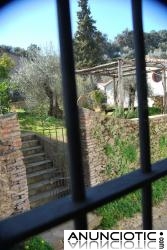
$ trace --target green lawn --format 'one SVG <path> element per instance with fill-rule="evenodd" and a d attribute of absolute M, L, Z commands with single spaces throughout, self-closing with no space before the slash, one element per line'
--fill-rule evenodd
<path fill-rule="evenodd" d="M 66 137 L 66 130 L 64 126 L 64 121 L 50 116 L 41 116 L 41 115 L 24 112 L 17 112 L 18 117 L 20 125 L 22 131 L 33 131 L 51 138 L 56 138 L 59 140 L 63 140 L 63 137 Z"/>

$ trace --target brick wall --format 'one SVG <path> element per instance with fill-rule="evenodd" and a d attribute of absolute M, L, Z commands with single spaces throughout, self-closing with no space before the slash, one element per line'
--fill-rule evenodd
<path fill-rule="evenodd" d="M 133 170 L 139 167 L 140 163 L 139 146 L 139 140 L 138 119 L 125 119 L 115 118 L 108 116 L 86 109 L 80 109 L 81 138 L 82 143 L 83 159 L 84 166 L 85 182 L 87 186 L 93 186 L 120 175 Z M 167 157 L 167 115 L 160 115 L 154 116 L 149 118 L 150 128 L 151 154 L 151 158 L 152 162 L 154 162 Z M 113 149 L 113 156 L 109 158 L 105 153 L 105 149 L 106 145 L 111 145 L 111 149 Z M 135 160 L 128 161 L 128 153 L 131 154 L 131 151 L 133 151 Z M 109 164 L 113 167 L 109 168 L 110 173 L 106 174 L 106 168 Z M 120 166 L 125 166 L 126 169 L 119 169 Z M 130 152 L 125 152 L 124 152 L 127 147 Z M 127 162 L 125 163 L 121 161 L 126 160 L 127 157 Z M 122 143 L 120 147 L 118 147 L 120 142 Z M 125 157 L 122 155 L 126 153 Z"/>
<path fill-rule="evenodd" d="M 21 150 L 20 150 L 22 145 L 21 140 L 20 133 L 20 129 L 16 114 L 8 114 L 0 117 L 0 201 L 1 199 L 0 206 L 0 218 L 4 218 L 12 214 L 16 214 L 24 211 L 29 209 L 28 190 L 27 184 L 26 171 Z"/>

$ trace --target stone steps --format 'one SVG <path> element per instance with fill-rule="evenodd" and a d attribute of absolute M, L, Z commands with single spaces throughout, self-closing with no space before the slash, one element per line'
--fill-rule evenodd
<path fill-rule="evenodd" d="M 45 192 L 50 190 L 51 192 L 56 188 L 62 187 L 62 180 L 58 178 L 53 178 L 49 180 L 43 180 L 39 182 L 31 184 L 29 184 L 29 194 L 30 196 L 37 195 L 42 192 Z"/>
<path fill-rule="evenodd" d="M 51 168 L 48 168 L 44 170 L 38 171 L 32 172 L 34 173 L 27 174 L 28 182 L 28 184 L 31 184 L 36 183 L 43 180 L 49 180 L 55 178 L 57 178 L 55 170 L 52 166 Z"/>
<path fill-rule="evenodd" d="M 22 148 L 32 147 L 37 146 L 39 145 L 39 141 L 36 139 L 32 139 L 34 140 L 23 141 L 22 144 Z"/>
<path fill-rule="evenodd" d="M 49 191 L 48 191 L 38 194 L 30 196 L 30 200 L 31 208 L 37 207 L 42 205 L 52 200 L 59 198 L 68 194 L 68 188 L 64 186 L 65 187 L 58 187 Z"/>
<path fill-rule="evenodd" d="M 27 164 L 26 168 L 27 172 L 27 174 L 28 174 L 39 171 L 43 170 L 47 168 L 52 167 L 53 163 L 51 160 L 43 160 L 41 161 L 34 162 Z"/>
<path fill-rule="evenodd" d="M 24 148 L 22 148 L 23 155 L 26 156 L 32 155 L 35 154 L 43 152 L 42 151 L 42 146 L 40 145 L 37 146 Z"/>
<path fill-rule="evenodd" d="M 23 132 L 21 135 L 22 142 L 30 140 L 36 139 L 36 137 L 35 133 L 29 132 Z"/>
<path fill-rule="evenodd" d="M 41 147 L 40 141 L 34 133 L 27 132 L 22 135 L 22 151 L 24 158 L 24 162 L 26 166 L 27 178 L 28 187 L 30 204 L 31 208 L 39 206 L 44 204 L 49 201 L 67 194 L 68 192 L 67 183 L 67 179 L 64 178 L 59 170 L 53 167 L 53 162 L 49 159 L 47 157 L 42 146 Z"/>
<path fill-rule="evenodd" d="M 32 163 L 42 161 L 46 159 L 46 154 L 43 152 L 39 153 L 26 156 L 24 156 L 24 162 L 26 165 Z"/>

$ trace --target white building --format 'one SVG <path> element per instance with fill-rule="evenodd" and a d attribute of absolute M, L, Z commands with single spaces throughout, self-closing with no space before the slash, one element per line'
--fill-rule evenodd
<path fill-rule="evenodd" d="M 156 78 L 156 79 L 154 78 L 155 74 L 156 73 L 151 72 L 147 73 L 147 81 L 149 90 L 148 105 L 151 108 L 154 102 L 152 97 L 159 96 L 164 96 L 164 90 L 162 82 L 162 77 Z M 114 101 L 114 84 L 113 80 L 111 80 L 109 81 L 104 83 L 104 82 L 97 83 L 97 88 L 105 92 L 107 97 L 107 104 L 113 106 L 114 106 L 115 102 Z M 129 99 L 128 93 L 125 90 L 124 93 L 124 106 L 125 108 L 128 107 Z M 134 106 L 137 107 L 137 95 L 136 93 L 135 99 Z"/>

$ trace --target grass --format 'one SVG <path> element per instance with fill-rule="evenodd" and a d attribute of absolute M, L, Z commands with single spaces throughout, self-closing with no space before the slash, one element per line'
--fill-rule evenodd
<path fill-rule="evenodd" d="M 111 203 L 109 203 L 97 209 L 97 213 L 103 217 L 102 220 L 100 227 L 102 229 L 110 229 L 114 228 L 117 224 L 118 221 L 124 218 L 128 218 L 133 216 L 136 212 L 141 212 L 141 193 L 138 189 L 138 191 L 134 192 L 115 201 Z M 165 177 L 160 180 L 156 181 L 153 185 L 153 204 L 155 205 L 157 204 L 165 198 L 167 193 L 167 177 Z"/>
<path fill-rule="evenodd" d="M 21 130 L 26 131 L 31 131 L 36 132 L 43 135 L 47 136 L 51 138 L 57 138 L 61 140 L 65 135 L 66 134 L 64 126 L 64 121 L 53 117 L 44 115 L 42 116 L 38 114 L 23 112 L 17 112 L 20 125 L 21 126 Z"/>
<path fill-rule="evenodd" d="M 119 108 L 115 109 L 111 114 L 113 116 L 119 118 L 125 118 L 127 119 L 138 118 L 138 111 L 137 109 L 133 110 L 126 110 Z M 158 115 L 158 114 L 162 114 L 162 112 L 160 108 L 156 107 L 149 107 L 148 110 L 149 116 Z"/>
<path fill-rule="evenodd" d="M 102 216 L 102 222 L 99 228 L 106 229 L 112 229 L 116 226 L 118 221 L 122 219 L 132 217 L 136 213 L 141 211 L 141 191 L 139 190 L 132 193 L 104 206 L 97 209 L 97 213 Z M 123 141 L 119 138 L 115 140 L 115 145 L 106 144 L 104 151 L 109 160 L 111 160 L 106 168 L 106 173 L 109 175 L 113 174 L 112 168 L 117 169 L 116 176 L 119 176 L 126 173 L 129 167 L 129 163 L 135 163 L 137 159 L 137 152 L 135 146 L 127 141 Z M 165 177 L 153 183 L 152 188 L 153 186 L 153 204 L 155 205 L 162 201 L 166 197 L 167 193 L 167 177 Z M 167 154 L 167 136 L 164 135 L 159 138 L 159 148 L 158 155 L 155 155 L 153 162 L 160 158 L 166 158 Z M 113 160 L 117 161 L 112 164 Z M 116 168 L 117 165 L 120 168 Z M 119 158 L 119 163 L 118 161 Z"/>

